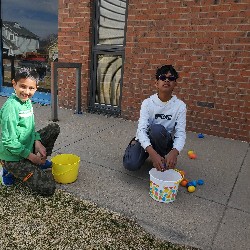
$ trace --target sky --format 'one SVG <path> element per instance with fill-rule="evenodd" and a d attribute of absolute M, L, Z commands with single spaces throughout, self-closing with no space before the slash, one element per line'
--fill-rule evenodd
<path fill-rule="evenodd" d="M 57 34 L 58 28 L 58 0 L 2 0 L 2 21 L 14 21 L 19 23 L 19 24 L 40 37 L 41 39 L 46 37 L 50 34 Z"/>

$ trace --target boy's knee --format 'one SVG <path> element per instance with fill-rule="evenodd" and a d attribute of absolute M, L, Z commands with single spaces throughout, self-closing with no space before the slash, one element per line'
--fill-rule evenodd
<path fill-rule="evenodd" d="M 164 126 L 160 124 L 154 124 L 152 125 L 151 125 L 150 129 L 150 133 L 152 136 L 156 136 L 160 134 L 161 134 L 166 130 Z"/>
<path fill-rule="evenodd" d="M 141 166 L 138 164 L 137 164 L 134 162 L 123 161 L 123 164 L 124 168 L 130 171 L 135 171 L 139 170 Z"/>
<path fill-rule="evenodd" d="M 42 171 L 35 171 L 33 176 L 27 180 L 26 185 L 34 192 L 42 196 L 51 196 L 55 193 L 56 185 L 54 178 L 53 179 L 52 173 L 46 173 Z"/>
<path fill-rule="evenodd" d="M 123 164 L 124 168 L 130 171 L 135 171 L 139 169 L 140 167 L 140 165 L 138 161 L 138 154 L 135 154 L 132 149 L 133 148 L 137 146 L 135 145 L 131 146 L 129 145 L 125 152 L 124 156 L 123 157 Z"/>
<path fill-rule="evenodd" d="M 123 158 L 123 164 L 124 168 L 130 171 L 134 171 L 139 170 L 145 161 L 148 156 L 148 155 L 142 147 L 140 143 L 138 141 L 134 140 L 134 142 L 130 143 L 126 149 Z"/>
<path fill-rule="evenodd" d="M 56 188 L 56 184 L 54 180 L 52 180 L 46 183 L 44 183 L 44 185 L 37 187 L 37 189 L 35 190 L 39 195 L 44 196 L 52 196 L 55 192 Z"/>
<path fill-rule="evenodd" d="M 54 195 L 56 189 L 56 185 L 55 185 L 53 186 L 52 186 L 48 188 L 43 188 L 39 190 L 38 194 L 42 195 L 40 196 L 44 196 L 46 197 Z"/>
<path fill-rule="evenodd" d="M 54 131 L 52 132 L 57 133 L 59 134 L 60 132 L 60 126 L 56 123 L 50 123 L 48 126 L 50 131 Z"/>

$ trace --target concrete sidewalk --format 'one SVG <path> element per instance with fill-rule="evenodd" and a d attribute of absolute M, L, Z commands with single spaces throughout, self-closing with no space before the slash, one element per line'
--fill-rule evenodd
<path fill-rule="evenodd" d="M 187 179 L 203 179 L 206 183 L 202 186 L 198 186 L 194 193 L 188 193 L 186 188 L 180 186 L 176 200 L 171 204 L 160 203 L 152 199 L 149 195 L 149 171 L 152 167 L 149 160 L 139 172 L 129 172 L 122 167 L 122 159 L 124 151 L 131 138 L 135 135 L 137 123 L 118 118 L 108 117 L 101 115 L 85 113 L 77 116 L 72 110 L 59 109 L 59 124 L 61 128 L 61 133 L 56 143 L 53 155 L 61 153 L 73 153 L 81 157 L 79 175 L 76 183 L 58 186 L 84 199 L 93 201 L 100 206 L 118 212 L 136 220 L 143 228 L 161 238 L 175 243 L 184 244 L 204 249 L 227 250 L 233 249 L 242 250 L 250 249 L 250 167 L 249 143 L 205 135 L 205 139 L 199 139 L 195 133 L 188 133 L 185 147 L 179 158 L 177 168 L 185 171 Z M 38 129 L 48 124 L 51 116 L 51 107 L 34 104 L 34 110 Z M 198 157 L 194 161 L 188 158 L 187 153 L 190 149 L 194 150 Z M 2 96 L 1 103 L 6 100 Z"/>

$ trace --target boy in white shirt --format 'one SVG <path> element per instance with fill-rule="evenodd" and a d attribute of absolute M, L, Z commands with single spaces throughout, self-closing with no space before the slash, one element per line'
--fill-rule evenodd
<path fill-rule="evenodd" d="M 185 103 L 172 94 L 173 91 L 176 85 L 176 81 L 179 77 L 178 74 L 172 65 L 164 65 L 157 69 L 155 85 L 157 89 L 157 94 L 153 94 L 142 102 L 138 127 L 135 138 L 132 139 L 125 151 L 123 159 L 123 164 L 126 169 L 132 171 L 139 170 L 149 155 L 154 166 L 158 171 L 163 171 L 170 168 L 175 168 L 177 162 L 177 158 L 185 143 L 186 137 L 186 107 Z"/>

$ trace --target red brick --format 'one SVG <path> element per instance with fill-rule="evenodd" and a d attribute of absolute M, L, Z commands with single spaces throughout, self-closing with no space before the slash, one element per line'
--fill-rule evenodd
<path fill-rule="evenodd" d="M 155 91 L 154 82 L 155 68 L 163 64 L 174 64 L 180 75 L 175 93 L 188 104 L 187 129 L 196 132 L 202 130 L 209 134 L 243 140 L 249 140 L 249 124 L 247 127 L 245 117 L 249 120 L 250 92 L 249 88 L 250 74 L 249 68 L 250 56 L 248 15 L 250 11 L 246 0 L 236 3 L 232 1 L 221 1 L 217 4 L 213 1 L 172 1 L 170 5 L 165 1 L 158 1 L 154 3 L 148 0 L 142 1 L 129 1 L 126 41 L 124 70 L 122 94 L 121 116 L 127 119 L 137 120 L 139 116 L 139 111 L 142 100 Z M 90 0 L 59 0 L 59 60 L 82 62 L 83 66 L 82 90 L 83 110 L 88 108 L 90 60 L 92 43 L 90 35 L 92 18 Z M 74 94 L 75 74 L 68 70 L 62 70 L 59 78 L 60 86 L 69 90 L 62 93 L 64 101 L 60 100 L 60 105 L 70 108 L 74 108 L 75 102 Z M 197 107 L 197 102 L 214 102 L 215 108 Z"/>

